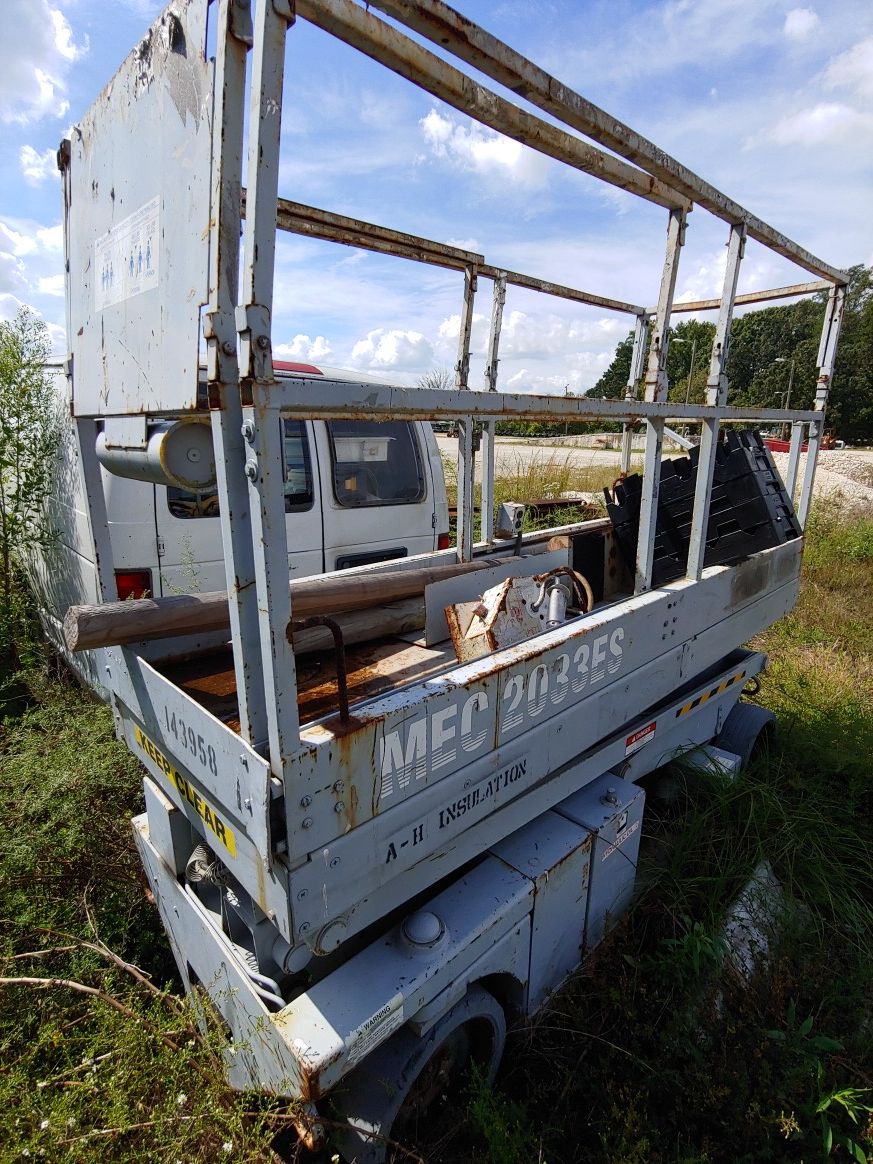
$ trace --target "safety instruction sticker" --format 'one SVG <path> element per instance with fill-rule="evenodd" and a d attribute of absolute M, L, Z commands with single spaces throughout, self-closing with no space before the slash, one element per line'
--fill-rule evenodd
<path fill-rule="evenodd" d="M 346 1041 L 348 1052 L 348 1065 L 351 1066 L 363 1058 L 378 1045 L 384 1041 L 404 1023 L 403 994 L 398 993 L 373 1015 L 350 1033 Z"/>
<path fill-rule="evenodd" d="M 192 808 L 219 842 L 232 857 L 236 857 L 236 844 L 234 832 L 224 821 L 216 810 L 171 763 L 155 744 L 136 726 L 134 730 L 134 737 L 137 744 L 147 756 L 151 759 L 170 786 L 181 795 L 186 804 Z"/>
<path fill-rule="evenodd" d="M 159 273 L 160 197 L 155 197 L 95 241 L 94 272 L 95 310 L 100 311 L 106 307 L 130 298 L 157 287 Z"/>
<path fill-rule="evenodd" d="M 637 751 L 654 739 L 656 732 L 656 721 L 654 721 L 633 733 L 626 738 L 626 747 L 625 754 L 628 756 Z"/>

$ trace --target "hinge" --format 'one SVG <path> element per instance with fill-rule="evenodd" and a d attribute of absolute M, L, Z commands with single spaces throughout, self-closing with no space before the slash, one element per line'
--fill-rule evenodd
<path fill-rule="evenodd" d="M 164 539 L 161 537 L 157 537 L 157 553 L 159 558 L 166 556 L 166 549 Z"/>
<path fill-rule="evenodd" d="M 432 519 L 432 528 L 436 530 L 437 522 L 437 513 L 433 511 L 431 521 Z"/>

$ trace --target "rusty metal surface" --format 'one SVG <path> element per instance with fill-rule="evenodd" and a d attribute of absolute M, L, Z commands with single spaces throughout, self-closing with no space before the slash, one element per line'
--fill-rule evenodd
<path fill-rule="evenodd" d="M 371 0 L 373 5 L 547 112 L 663 181 L 666 185 L 730 224 L 744 223 L 750 236 L 807 270 L 831 282 L 844 285 L 849 279 L 847 273 L 822 261 L 712 186 L 657 146 L 556 79 L 441 0 Z"/>
<path fill-rule="evenodd" d="M 666 183 L 600 150 L 531 114 L 492 92 L 400 32 L 348 0 L 297 0 L 298 15 L 351 45 L 455 108 L 503 134 L 546 155 L 654 203 L 669 208 L 688 207 L 690 201 Z"/>
<path fill-rule="evenodd" d="M 734 299 L 734 305 L 743 305 L 803 296 L 829 290 L 833 284 L 826 281 L 816 281 L 738 294 Z M 672 309 L 673 314 L 719 309 L 721 303 L 721 299 L 707 299 L 703 300 L 674 302 Z"/>
<path fill-rule="evenodd" d="M 635 315 L 645 310 L 638 305 L 607 297 L 487 263 L 484 256 L 425 238 L 333 212 L 279 198 L 277 205 L 277 227 L 282 230 L 358 248 L 463 272 L 471 265 L 476 267 L 477 274 L 483 277 L 588 305 Z M 242 211 L 245 217 L 246 200 L 243 192 Z"/>
<path fill-rule="evenodd" d="M 205 54 L 208 0 L 180 0 L 160 15 L 85 116 L 72 130 L 65 178 L 68 279 L 68 336 L 75 370 L 74 415 L 119 415 L 191 410 L 197 406 L 200 307 L 208 298 L 212 67 Z"/>
<path fill-rule="evenodd" d="M 327 629 L 333 637 L 334 649 L 334 665 L 336 677 L 336 698 L 341 723 L 346 726 L 349 721 L 348 681 L 346 659 L 346 652 L 342 629 L 337 621 L 329 617 L 321 615 L 310 617 L 301 621 L 292 620 L 287 629 L 286 636 L 293 647 L 293 635 L 295 631 L 319 627 Z"/>
<path fill-rule="evenodd" d="M 427 648 L 391 637 L 346 647 L 347 699 L 354 703 L 383 694 L 404 684 L 439 672 L 454 663 L 454 656 L 447 649 Z M 222 651 L 197 658 L 161 666 L 161 673 L 211 714 L 234 730 L 239 730 L 236 678 L 231 651 Z M 301 723 L 306 725 L 324 717 L 332 717 L 339 711 L 336 659 L 329 649 L 297 661 L 297 695 Z"/>
<path fill-rule="evenodd" d="M 326 376 L 319 379 L 317 395 L 313 393 L 311 381 L 288 376 L 274 382 L 268 390 L 271 407 L 288 414 L 309 419 L 334 416 L 397 419 L 463 418 L 472 414 L 481 418 L 508 419 L 518 416 L 526 419 L 573 420 L 613 420 L 654 417 L 665 420 L 699 421 L 718 416 L 724 421 L 821 421 L 820 411 L 728 406 L 723 407 L 643 400 L 628 400 L 481 391 L 455 391 L 433 390 L 388 384 L 358 383 L 334 380 Z"/>

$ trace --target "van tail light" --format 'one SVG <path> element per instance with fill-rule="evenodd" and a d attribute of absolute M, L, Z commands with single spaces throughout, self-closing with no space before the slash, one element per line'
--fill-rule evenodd
<path fill-rule="evenodd" d="M 115 570 L 115 577 L 118 599 L 122 601 L 132 598 L 143 598 L 152 596 L 152 584 L 151 569 L 141 570 Z"/>
<path fill-rule="evenodd" d="M 447 532 L 438 534 L 437 545 L 437 550 L 445 550 L 450 548 L 450 534 Z"/>

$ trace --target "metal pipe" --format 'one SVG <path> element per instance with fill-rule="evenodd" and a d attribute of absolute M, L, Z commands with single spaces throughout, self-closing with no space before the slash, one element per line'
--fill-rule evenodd
<path fill-rule="evenodd" d="M 293 644 L 293 633 L 315 627 L 323 627 L 329 630 L 333 636 L 335 657 L 337 694 L 340 720 L 344 724 L 348 724 L 349 718 L 348 684 L 343 631 L 336 619 L 325 616 L 317 615 L 301 620 L 293 619 L 289 622 L 286 633 L 289 644 Z"/>
<path fill-rule="evenodd" d="M 848 273 L 828 265 L 755 216 L 635 131 L 587 100 L 440 0 L 369 0 L 376 7 L 511 90 L 524 95 L 528 101 L 631 162 L 728 223 L 745 225 L 748 235 L 807 270 L 841 286 L 848 282 Z"/>
<path fill-rule="evenodd" d="M 829 291 L 832 284 L 825 281 L 817 281 L 764 290 L 760 290 L 737 295 L 734 300 L 735 306 L 802 296 L 823 291 Z M 673 306 L 673 314 L 719 309 L 721 300 L 717 299 L 676 302 Z"/>
<path fill-rule="evenodd" d="M 393 27 L 348 0 L 297 0 L 296 6 L 298 15 L 347 43 L 467 115 L 500 133 L 555 159 L 666 208 L 689 208 L 688 196 L 678 194 L 671 186 L 608 154 L 522 109 L 481 85 Z"/>
<path fill-rule="evenodd" d="M 623 313 L 638 315 L 646 310 L 640 306 L 570 287 L 537 277 L 491 265 L 485 262 L 484 256 L 419 236 L 280 198 L 277 202 L 277 228 L 284 231 L 454 270 L 462 271 L 472 264 L 476 266 L 478 275 L 560 298 Z M 243 190 L 242 215 L 246 214 L 246 196 Z"/>
<path fill-rule="evenodd" d="M 653 417 L 695 423 L 718 415 L 723 421 L 759 423 L 771 420 L 816 421 L 821 415 L 811 409 L 785 411 L 766 407 L 697 405 L 671 402 L 666 410 L 663 402 L 566 396 L 545 396 L 532 394 L 411 388 L 399 385 L 349 382 L 320 377 L 317 394 L 312 391 L 312 381 L 288 375 L 274 382 L 264 394 L 263 406 L 305 419 L 339 416 L 412 420 L 459 418 L 475 413 L 481 418 L 507 419 L 592 420 L 617 420 Z"/>

